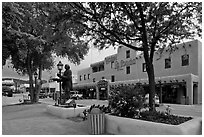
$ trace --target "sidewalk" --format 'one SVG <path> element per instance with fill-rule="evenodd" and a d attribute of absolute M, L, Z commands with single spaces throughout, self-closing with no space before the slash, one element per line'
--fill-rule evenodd
<path fill-rule="evenodd" d="M 5 135 L 88 135 L 88 129 L 86 121 L 84 121 L 76 119 L 65 119 L 59 118 L 50 114 L 46 112 L 46 104 L 34 104 L 30 105 L 14 105 L 10 106 L 2 107 L 2 134 Z"/>

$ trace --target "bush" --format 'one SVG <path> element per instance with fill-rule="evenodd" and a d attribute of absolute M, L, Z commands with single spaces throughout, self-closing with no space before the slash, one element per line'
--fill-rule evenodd
<path fill-rule="evenodd" d="M 173 115 L 169 115 L 163 112 L 159 112 L 155 111 L 151 112 L 152 111 L 144 111 L 140 113 L 140 117 L 138 119 L 149 121 L 160 123 L 170 124 L 174 125 L 178 125 L 192 119 L 192 117 L 184 117 Z"/>
<path fill-rule="evenodd" d="M 143 88 L 139 84 L 135 86 L 124 86 L 118 87 L 112 90 L 111 90 L 109 98 L 109 106 L 110 106 L 112 110 L 112 114 L 117 116 L 133 118 L 133 117 L 137 116 L 141 108 L 142 109 L 144 106 L 144 100 L 145 92 Z"/>
<path fill-rule="evenodd" d="M 109 100 L 109 109 L 112 115 L 123 117 L 138 119 L 155 122 L 168 124 L 177 125 L 178 125 L 192 119 L 192 117 L 184 117 L 172 115 L 170 113 L 170 105 L 166 110 L 166 112 L 148 111 L 148 109 L 143 109 L 141 108 L 146 108 L 145 103 L 145 92 L 143 88 L 139 85 L 135 85 L 137 86 L 122 86 L 112 90 L 110 93 Z"/>

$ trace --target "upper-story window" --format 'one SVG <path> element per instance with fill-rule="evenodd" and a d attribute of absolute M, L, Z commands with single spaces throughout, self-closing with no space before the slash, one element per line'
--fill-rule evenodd
<path fill-rule="evenodd" d="M 103 64 L 96 66 L 92 67 L 92 71 L 93 73 L 97 72 L 104 71 L 104 64 Z"/>
<path fill-rule="evenodd" d="M 111 82 L 115 82 L 115 76 L 113 74 L 111 77 Z"/>
<path fill-rule="evenodd" d="M 92 69 L 93 73 L 98 71 L 98 68 L 97 67 L 93 67 Z"/>
<path fill-rule="evenodd" d="M 144 63 L 143 62 L 142 67 L 143 72 L 146 72 L 146 63 Z"/>
<path fill-rule="evenodd" d="M 104 71 L 104 65 L 100 65 L 99 67 L 99 71 Z"/>
<path fill-rule="evenodd" d="M 111 67 L 113 70 L 114 66 L 114 61 L 111 61 Z"/>
<path fill-rule="evenodd" d="M 188 66 L 189 64 L 189 55 L 187 54 L 183 55 L 181 57 L 182 62 L 182 66 Z"/>
<path fill-rule="evenodd" d="M 90 79 L 90 74 L 88 74 L 88 79 Z"/>
<path fill-rule="evenodd" d="M 130 74 L 130 66 L 127 66 L 126 69 L 126 74 Z"/>
<path fill-rule="evenodd" d="M 86 75 L 84 75 L 84 80 L 86 80 Z"/>
<path fill-rule="evenodd" d="M 130 58 L 130 50 L 127 50 L 126 53 L 126 58 Z"/>
<path fill-rule="evenodd" d="M 95 82 L 95 78 L 93 78 L 93 82 Z"/>
<path fill-rule="evenodd" d="M 165 61 L 165 69 L 170 68 L 171 68 L 171 58 L 166 58 Z"/>
<path fill-rule="evenodd" d="M 82 80 L 82 76 L 80 74 L 80 82 Z"/>

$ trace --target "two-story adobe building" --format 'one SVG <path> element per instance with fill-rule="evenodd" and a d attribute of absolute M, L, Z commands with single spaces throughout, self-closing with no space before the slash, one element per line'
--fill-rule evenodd
<path fill-rule="evenodd" d="M 160 98 L 160 102 L 165 103 L 190 104 L 198 104 L 202 102 L 202 44 L 199 40 L 195 40 L 184 43 L 177 44 L 173 50 L 173 51 L 167 48 L 163 51 L 163 54 L 159 54 L 159 52 L 155 52 L 153 64 L 154 64 L 156 88 L 156 92 Z M 142 53 L 137 52 L 124 46 L 119 46 L 116 54 L 108 56 L 102 61 L 91 64 L 88 68 L 79 71 L 77 75 L 78 75 L 78 79 L 77 83 L 74 88 L 83 92 L 84 96 L 91 98 L 104 99 L 108 96 L 107 89 L 114 88 L 115 86 L 135 84 L 139 82 L 144 86 L 145 92 L 149 92 L 147 75 L 146 70 L 146 65 Z M 102 79 L 106 79 L 108 82 L 108 88 L 97 88 L 97 82 Z"/>

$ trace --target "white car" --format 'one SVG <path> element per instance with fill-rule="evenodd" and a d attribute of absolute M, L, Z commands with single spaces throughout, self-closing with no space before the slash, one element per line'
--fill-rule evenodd
<path fill-rule="evenodd" d="M 70 98 L 73 99 L 82 99 L 83 97 L 83 95 L 78 93 L 80 92 L 78 91 L 70 91 Z"/>
<path fill-rule="evenodd" d="M 154 97 L 155 103 L 156 104 L 154 105 L 159 106 L 159 102 L 160 104 L 158 95 L 155 94 L 155 99 Z M 145 97 L 145 104 L 149 104 L 149 94 L 146 94 Z"/>

